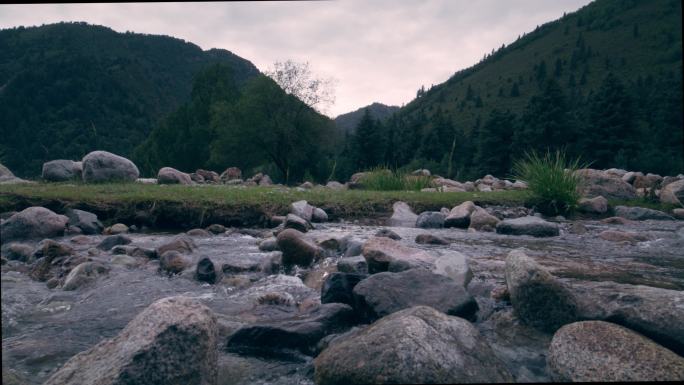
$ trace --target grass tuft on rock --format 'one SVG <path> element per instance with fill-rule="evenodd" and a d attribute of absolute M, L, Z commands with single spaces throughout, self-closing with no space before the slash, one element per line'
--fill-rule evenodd
<path fill-rule="evenodd" d="M 579 192 L 580 178 L 575 174 L 576 170 L 588 167 L 588 164 L 581 163 L 580 159 L 568 159 L 564 151 L 558 150 L 554 153 L 547 151 L 543 156 L 534 151 L 525 153 L 522 158 L 513 163 L 513 171 L 515 179 L 527 182 L 529 189 L 533 193 L 532 201 L 537 210 L 546 215 L 570 214 L 575 210 L 581 196 Z"/>

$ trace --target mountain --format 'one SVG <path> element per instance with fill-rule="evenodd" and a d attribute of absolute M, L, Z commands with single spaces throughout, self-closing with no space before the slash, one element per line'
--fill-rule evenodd
<path fill-rule="evenodd" d="M 211 64 L 223 63 L 231 66 L 236 83 L 242 84 L 259 74 L 258 69 L 250 62 L 226 50 L 213 49 L 206 51 L 195 45 L 173 37 L 129 33 L 119 33 L 105 27 L 80 23 L 60 23 L 27 28 L 23 27 L 0 30 L 0 137 L 0 161 L 18 175 L 23 177 L 40 175 L 42 162 L 54 159 L 79 159 L 88 152 L 97 149 L 105 150 L 129 157 L 134 147 L 143 142 L 159 120 L 189 100 L 194 75 Z"/>
<path fill-rule="evenodd" d="M 526 150 L 563 147 L 573 156 L 581 156 L 597 167 L 618 167 L 665 174 L 676 174 L 684 170 L 682 128 L 682 3 L 678 0 L 598 0 L 518 38 L 514 43 L 494 50 L 474 66 L 457 72 L 445 82 L 418 93 L 418 97 L 394 114 L 387 123 L 385 164 L 409 168 L 427 167 L 443 175 L 453 169 L 451 177 L 473 178 L 488 172 L 477 161 L 489 159 L 489 154 L 502 154 L 507 166 Z M 509 167 L 505 166 L 499 172 L 504 177 Z M 491 135 L 500 135 L 492 141 Z"/>
<path fill-rule="evenodd" d="M 382 122 L 389 118 L 394 113 L 399 110 L 399 106 L 388 106 L 377 102 L 351 112 L 339 115 L 334 119 L 336 127 L 342 132 L 352 133 L 363 116 L 365 109 L 368 109 L 371 117 Z"/>

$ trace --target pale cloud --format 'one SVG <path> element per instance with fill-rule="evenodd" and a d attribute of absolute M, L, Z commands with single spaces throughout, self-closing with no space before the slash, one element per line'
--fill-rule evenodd
<path fill-rule="evenodd" d="M 408 103 L 419 87 L 444 82 L 456 71 L 473 65 L 494 48 L 511 43 L 521 34 L 532 31 L 536 26 L 561 17 L 564 12 L 572 12 L 587 4 L 590 0 L 519 0 L 513 1 L 491 0 L 360 0 L 355 1 L 161 3 L 48 4 L 0 5 L 0 28 L 47 24 L 62 21 L 80 21 L 107 26 L 119 32 L 129 31 L 173 36 L 196 44 L 204 49 L 223 48 L 251 61 L 262 71 L 266 70 L 277 60 L 309 61 L 313 71 L 321 76 L 336 78 L 336 103 L 326 111 L 332 117 L 374 102 L 396 105 Z"/>

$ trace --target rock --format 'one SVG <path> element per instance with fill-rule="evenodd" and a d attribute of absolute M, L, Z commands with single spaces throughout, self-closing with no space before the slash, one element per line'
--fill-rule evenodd
<path fill-rule="evenodd" d="M 304 200 L 303 200 L 292 203 L 290 206 L 290 213 L 295 215 L 306 220 L 307 221 L 311 221 L 315 207 L 309 204 Z"/>
<path fill-rule="evenodd" d="M 420 234 L 415 237 L 415 242 L 419 244 L 425 244 L 444 245 L 448 245 L 450 242 L 445 239 L 441 237 L 430 234 Z"/>
<path fill-rule="evenodd" d="M 619 217 L 610 217 L 601 220 L 602 223 L 624 225 L 633 224 L 634 222 L 625 218 Z"/>
<path fill-rule="evenodd" d="M 411 175 L 420 176 L 430 176 L 431 174 L 429 170 L 425 169 L 417 169 L 412 172 Z"/>
<path fill-rule="evenodd" d="M 259 243 L 259 250 L 267 252 L 275 251 L 278 250 L 278 246 L 277 239 L 276 237 L 270 237 L 265 239 Z"/>
<path fill-rule="evenodd" d="M 316 307 L 305 313 L 297 315 L 292 318 L 273 322 L 259 323 L 241 327 L 230 336 L 226 345 L 228 351 L 246 354 L 271 355 L 276 352 L 281 351 L 296 350 L 302 353 L 310 355 L 314 353 L 316 344 L 326 335 L 344 330 L 351 326 L 354 318 L 353 311 L 350 306 L 339 303 L 327 303 Z"/>
<path fill-rule="evenodd" d="M 621 178 L 626 174 L 627 174 L 627 171 L 622 169 L 612 168 L 610 169 L 605 170 L 605 173 L 611 175 L 611 176 L 615 176 Z"/>
<path fill-rule="evenodd" d="M 552 332 L 564 325 L 577 320 L 577 302 L 570 290 L 536 262 L 520 250 L 513 250 L 507 256 L 505 266 L 505 277 L 512 304 L 518 317 L 526 324 L 547 332 Z"/>
<path fill-rule="evenodd" d="M 84 262 L 75 267 L 67 276 L 64 282 L 63 289 L 66 291 L 75 290 L 95 280 L 97 277 L 107 273 L 107 267 L 97 262 Z"/>
<path fill-rule="evenodd" d="M 608 210 L 608 200 L 601 196 L 597 196 L 593 198 L 583 198 L 579 201 L 577 210 L 581 212 L 593 214 L 605 214 Z"/>
<path fill-rule="evenodd" d="M 348 257 L 359 256 L 362 254 L 363 242 L 357 239 L 348 239 L 346 243 L 346 246 L 343 257 Z"/>
<path fill-rule="evenodd" d="M 246 182 L 241 179 L 233 179 L 223 182 L 228 185 L 242 185 L 242 184 L 251 182 L 252 181 L 248 181 Z M 251 184 L 245 184 L 248 185 L 253 185 Z"/>
<path fill-rule="evenodd" d="M 639 176 L 643 176 L 643 173 L 639 172 L 628 172 L 623 175 L 622 175 L 621 179 L 625 182 L 629 184 L 632 184 L 635 179 Z"/>
<path fill-rule="evenodd" d="M 236 167 L 228 167 L 220 176 L 220 180 L 225 183 L 231 180 L 242 179 L 242 173 L 240 169 Z M 258 179 L 254 181 L 258 182 Z"/>
<path fill-rule="evenodd" d="M 115 246 L 120 245 L 125 245 L 131 243 L 131 239 L 128 237 L 121 234 L 117 234 L 119 235 L 114 235 L 104 238 L 97 246 L 98 249 L 106 251 L 111 249 Z"/>
<path fill-rule="evenodd" d="M 55 241 L 51 239 L 45 239 L 38 244 L 38 248 L 35 250 L 34 255 L 35 258 L 49 257 L 51 258 L 67 256 L 72 255 L 74 251 L 73 248 L 68 245 Z"/>
<path fill-rule="evenodd" d="M 226 230 L 227 230 L 225 226 L 218 224 L 212 224 L 206 228 L 206 230 L 214 234 L 221 234 L 226 232 Z"/>
<path fill-rule="evenodd" d="M 388 221 L 388 226 L 403 227 L 413 227 L 415 224 L 418 217 L 405 202 L 398 201 L 393 204 L 393 214 Z"/>
<path fill-rule="evenodd" d="M 343 303 L 354 307 L 354 300 L 353 289 L 359 282 L 368 276 L 365 274 L 336 272 L 327 276 L 321 288 L 321 303 Z"/>
<path fill-rule="evenodd" d="M 489 185 L 484 184 L 480 184 L 478 185 L 477 186 L 477 190 L 481 192 L 489 192 L 493 191 L 492 187 Z"/>
<path fill-rule="evenodd" d="M 46 385 L 87 384 L 181 384 L 214 385 L 218 383 L 217 321 L 211 310 L 194 299 L 179 296 L 161 299 L 155 302 L 135 317 L 116 337 L 102 341 L 92 348 L 73 357 L 60 369 L 47 380 Z"/>
<path fill-rule="evenodd" d="M 70 209 L 66 211 L 66 215 L 68 218 L 68 224 L 72 226 L 76 226 L 80 228 L 84 234 L 88 235 L 99 234 L 103 231 L 103 225 L 98 219 L 97 215 L 86 211 L 75 209 Z"/>
<path fill-rule="evenodd" d="M 445 178 L 434 178 L 432 182 L 434 186 L 438 186 L 441 187 L 445 186 L 449 187 L 453 187 L 461 189 L 465 191 L 464 185 L 460 182 Z"/>
<path fill-rule="evenodd" d="M 528 184 L 522 181 L 517 181 L 512 184 L 511 188 L 517 190 L 524 190 L 528 188 Z"/>
<path fill-rule="evenodd" d="M 304 189 L 310 189 L 314 188 L 314 184 L 308 181 L 307 181 L 303 183 L 298 187 L 300 187 Z"/>
<path fill-rule="evenodd" d="M 497 357 L 481 335 L 470 323 L 460 318 L 448 316 L 434 309 L 424 306 L 417 306 L 393 314 L 381 319 L 367 328 L 348 337 L 334 341 L 314 360 L 315 376 L 315 383 L 319 385 L 375 383 L 481 383 L 512 382 L 513 378 L 504 365 Z"/>
<path fill-rule="evenodd" d="M 357 284 L 353 291 L 356 303 L 356 309 L 365 319 L 374 320 L 404 309 L 421 305 L 429 306 L 444 313 L 472 319 L 478 308 L 477 302 L 464 288 L 449 277 L 433 273 L 423 268 L 417 268 L 397 273 L 385 272 L 372 275 Z"/>
<path fill-rule="evenodd" d="M 571 223 L 568 229 L 568 232 L 572 234 L 581 235 L 585 234 L 589 231 L 588 230 L 586 226 L 580 223 L 574 222 L 576 223 Z"/>
<path fill-rule="evenodd" d="M 135 182 L 139 175 L 138 169 L 134 163 L 123 157 L 104 151 L 94 151 L 83 157 L 83 182 L 88 183 L 115 182 L 115 181 L 128 182 Z"/>
<path fill-rule="evenodd" d="M 71 160 L 53 160 L 43 164 L 42 169 L 42 178 L 47 181 L 54 182 L 59 182 L 68 181 L 82 177 L 82 162 L 75 162 Z"/>
<path fill-rule="evenodd" d="M 160 270 L 169 274 L 178 274 L 184 271 L 190 265 L 190 261 L 186 259 L 180 252 L 173 250 L 158 254 L 160 255 L 159 263 L 160 261 Z"/>
<path fill-rule="evenodd" d="M 211 237 L 212 233 L 204 229 L 197 228 L 188 231 L 185 233 L 189 236 L 198 237 Z"/>
<path fill-rule="evenodd" d="M 600 170 L 588 169 L 581 169 L 574 172 L 580 179 L 580 188 L 582 196 L 590 198 L 598 196 L 602 196 L 608 199 L 632 199 L 636 198 L 636 191 L 634 187 L 620 178 L 604 172 Z"/>
<path fill-rule="evenodd" d="M 63 236 L 68 220 L 66 216 L 57 214 L 46 208 L 33 206 L 25 209 L 20 212 L 13 215 L 0 225 L 0 235 L 3 243 L 14 240 L 38 238 L 47 238 Z"/>
<path fill-rule="evenodd" d="M 617 242 L 625 242 L 634 243 L 646 241 L 650 239 L 647 235 L 633 232 L 629 232 L 613 230 L 606 230 L 598 234 L 600 238 L 608 241 Z"/>
<path fill-rule="evenodd" d="M 129 268 L 140 266 L 143 262 L 138 259 L 128 255 L 123 255 L 119 254 L 114 256 L 110 261 L 110 264 L 115 265 L 120 265 Z"/>
<path fill-rule="evenodd" d="M 313 209 L 312 220 L 314 222 L 326 222 L 328 221 L 328 217 L 327 213 L 323 210 L 317 207 Z"/>
<path fill-rule="evenodd" d="M 196 275 L 196 279 L 201 282 L 206 282 L 212 284 L 214 284 L 220 281 L 222 277 L 222 269 L 217 269 L 214 263 L 208 257 L 204 257 L 197 262 Z"/>
<path fill-rule="evenodd" d="M 259 180 L 258 185 L 261 186 L 268 186 L 273 185 L 273 183 L 271 179 L 268 175 L 265 175 Z"/>
<path fill-rule="evenodd" d="M 127 225 L 121 223 L 117 223 L 105 229 L 104 229 L 103 233 L 107 235 L 112 235 L 128 233 L 129 229 Z"/>
<path fill-rule="evenodd" d="M 431 271 L 436 274 L 442 275 L 450 278 L 453 280 L 459 285 L 466 288 L 468 284 L 473 278 L 473 274 L 469 266 L 467 257 L 459 252 L 452 250 L 447 250 L 442 252 L 440 256 L 435 261 Z"/>
<path fill-rule="evenodd" d="M 680 208 L 675 208 L 677 209 L 673 209 L 673 217 L 680 220 L 684 220 L 684 209 Z"/>
<path fill-rule="evenodd" d="M 615 324 L 601 321 L 585 321 L 565 325 L 554 334 L 547 358 L 548 366 L 555 381 L 587 382 L 684 381 L 684 358 L 683 358 L 635 332 Z"/>
<path fill-rule="evenodd" d="M 407 247 L 394 240 L 383 237 L 371 237 L 364 245 L 362 249 L 362 253 L 368 264 L 368 269 L 370 274 L 386 271 L 398 272 L 416 267 L 430 268 L 434 262 L 436 258 L 423 250 Z"/>
<path fill-rule="evenodd" d="M 180 171 L 170 167 L 162 167 L 158 172 L 157 178 L 158 184 L 175 184 L 190 185 L 193 183 L 191 178 L 189 174 Z"/>
<path fill-rule="evenodd" d="M 398 240 L 402 239 L 397 233 L 389 229 L 384 228 L 377 231 L 374 236 L 377 237 L 384 237 L 389 238 L 394 240 Z"/>
<path fill-rule="evenodd" d="M 294 214 L 287 214 L 285 222 L 284 227 L 293 229 L 297 230 L 301 232 L 306 232 L 312 227 L 308 221 Z"/>
<path fill-rule="evenodd" d="M 220 178 L 219 174 L 214 171 L 210 171 L 202 169 L 198 169 L 194 172 L 198 175 L 202 177 L 205 182 L 219 183 L 221 181 Z"/>
<path fill-rule="evenodd" d="M 645 208 L 639 207 L 617 206 L 616 205 L 615 210 L 616 217 L 617 216 L 632 220 L 647 220 L 651 219 L 656 220 L 674 220 L 673 217 L 661 211 Z"/>
<path fill-rule="evenodd" d="M 10 260 L 17 260 L 26 263 L 31 263 L 33 260 L 34 248 L 28 244 L 18 243 L 11 243 L 2 249 L 2 256 Z"/>
<path fill-rule="evenodd" d="M 154 185 L 158 184 L 158 182 L 156 178 L 138 178 L 134 181 L 137 183 L 150 185 Z"/>
<path fill-rule="evenodd" d="M 467 201 L 453 208 L 452 208 L 451 212 L 447 215 L 445 219 L 444 226 L 448 228 L 453 227 L 463 228 L 467 228 L 470 224 L 470 216 L 475 209 L 475 204 L 471 201 Z"/>
<path fill-rule="evenodd" d="M 156 253 L 160 256 L 169 251 L 175 251 L 179 253 L 192 253 L 196 246 L 193 240 L 186 236 L 182 235 L 176 237 L 172 240 L 156 248 Z"/>
<path fill-rule="evenodd" d="M 282 262 L 286 265 L 293 265 L 308 266 L 314 261 L 318 260 L 322 255 L 322 249 L 303 238 L 304 234 L 294 229 L 285 229 L 277 235 L 277 243 L 279 248 L 282 252 Z"/>
<path fill-rule="evenodd" d="M 558 225 L 533 216 L 527 216 L 525 217 L 510 219 L 506 219 L 500 222 L 496 227 L 496 232 L 500 234 L 515 235 L 528 235 L 536 237 L 540 237 L 559 236 L 559 230 Z"/>
<path fill-rule="evenodd" d="M 675 181 L 668 184 L 661 190 L 659 199 L 663 203 L 673 204 L 675 205 L 684 206 L 684 179 L 680 179 L 682 180 Z"/>
<path fill-rule="evenodd" d="M 416 220 L 415 227 L 422 228 L 440 228 L 444 227 L 445 215 L 440 212 L 428 211 L 429 212 L 424 212 L 419 215 Z"/>
<path fill-rule="evenodd" d="M 497 225 L 500 221 L 498 218 L 490 214 L 484 209 L 478 206 L 475 206 L 475 211 L 474 209 L 470 216 L 470 220 L 469 229 L 473 229 L 479 231 L 494 231 Z"/>
<path fill-rule="evenodd" d="M 343 273 L 347 273 L 368 274 L 368 269 L 367 262 L 363 256 L 357 255 L 359 256 L 348 257 L 344 257 L 340 259 L 337 263 L 337 270 Z"/>

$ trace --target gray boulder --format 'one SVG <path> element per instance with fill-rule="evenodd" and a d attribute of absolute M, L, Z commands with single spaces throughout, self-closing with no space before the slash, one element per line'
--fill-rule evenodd
<path fill-rule="evenodd" d="M 190 185 L 193 183 L 191 178 L 189 174 L 180 171 L 170 167 L 163 167 L 158 171 L 157 180 L 158 184 L 175 184 Z"/>
<path fill-rule="evenodd" d="M 397 272 L 417 267 L 430 268 L 435 261 L 436 257 L 422 250 L 405 246 L 394 240 L 384 237 L 371 237 L 364 245 L 362 249 L 362 253 L 368 264 L 369 273 L 373 274 L 379 272 L 388 271 Z"/>
<path fill-rule="evenodd" d="M 113 182 L 135 182 L 139 175 L 139 171 L 135 164 L 129 160 L 123 157 L 104 151 L 93 151 L 85 156 L 82 161 L 83 165 L 83 182 L 88 183 Z"/>
<path fill-rule="evenodd" d="M 505 277 L 512 304 L 518 317 L 527 324 L 544 331 L 552 332 L 564 325 L 577 320 L 577 300 L 570 290 L 536 262 L 520 250 L 514 250 L 506 257 L 505 268 Z"/>
<path fill-rule="evenodd" d="M 349 336 L 332 342 L 314 361 L 315 383 L 319 385 L 331 385 L 373 383 L 468 383 L 483 382 L 487 383 L 512 382 L 513 378 L 504 365 L 497 357 L 481 335 L 470 323 L 460 318 L 446 315 L 434 309 L 424 306 L 418 306 L 397 312 L 381 319 L 365 329 Z"/>
<path fill-rule="evenodd" d="M 126 236 L 121 234 L 116 235 L 108 236 L 101 241 L 97 246 L 98 249 L 106 251 L 111 249 L 115 246 L 128 244 L 132 242 L 130 238 Z"/>
<path fill-rule="evenodd" d="M 478 206 L 475 206 L 475 210 L 473 210 L 470 216 L 470 222 L 468 228 L 478 231 L 494 231 L 497 225 L 500 221 L 498 218 L 490 214 L 484 209 Z"/>
<path fill-rule="evenodd" d="M 352 273 L 367 274 L 368 272 L 367 262 L 363 256 L 357 255 L 359 256 L 347 257 L 341 258 L 337 263 L 337 268 L 339 272 L 348 273 Z"/>
<path fill-rule="evenodd" d="M 290 213 L 295 215 L 306 220 L 311 222 L 315 207 L 311 205 L 305 200 L 301 200 L 293 203 L 290 206 Z"/>
<path fill-rule="evenodd" d="M 450 227 L 467 228 L 470 224 L 470 216 L 477 206 L 471 201 L 466 201 L 459 205 L 454 207 L 446 217 L 445 219 L 444 226 L 449 228 Z"/>
<path fill-rule="evenodd" d="M 442 251 L 440 256 L 436 259 L 432 268 L 433 273 L 442 275 L 451 278 L 458 284 L 465 288 L 472 279 L 473 275 L 468 263 L 468 258 L 464 255 L 457 251 L 451 250 Z"/>
<path fill-rule="evenodd" d="M 346 189 L 346 186 L 336 181 L 331 181 L 326 184 L 326 187 L 331 189 L 338 190 L 342 190 Z"/>
<path fill-rule="evenodd" d="M 304 234 L 294 229 L 285 229 L 277 235 L 277 243 L 279 248 L 282 252 L 282 263 L 286 265 L 293 265 L 308 266 L 313 262 L 319 259 L 323 254 L 322 249 L 304 238 Z"/>
<path fill-rule="evenodd" d="M 416 220 L 415 227 L 422 228 L 440 228 L 444 227 L 445 216 L 443 213 L 434 211 L 426 211 L 428 212 L 423 212 L 418 216 Z"/>
<path fill-rule="evenodd" d="M 259 250 L 269 252 L 278 250 L 278 246 L 276 237 L 270 237 L 265 239 L 259 243 Z"/>
<path fill-rule="evenodd" d="M 417 268 L 397 273 L 385 272 L 372 275 L 358 283 L 353 290 L 356 303 L 356 308 L 365 319 L 374 320 L 403 309 L 421 305 L 429 306 L 444 313 L 465 318 L 472 318 L 478 309 L 477 301 L 460 284 L 448 277 L 436 274 L 421 268 Z"/>
<path fill-rule="evenodd" d="M 160 254 L 159 263 L 159 267 L 160 271 L 164 272 L 170 275 L 183 273 L 182 272 L 190 266 L 190 260 L 184 256 L 179 252 L 174 250 L 170 250 Z"/>
<path fill-rule="evenodd" d="M 536 237 L 542 237 L 559 236 L 559 227 L 555 224 L 534 216 L 527 216 L 513 219 L 506 219 L 500 222 L 496 227 L 496 232 L 500 234 L 513 235 L 528 235 Z"/>
<path fill-rule="evenodd" d="M 645 208 L 639 207 L 617 206 L 615 208 L 615 216 L 622 217 L 631 220 L 674 220 L 673 217 L 661 211 Z"/>
<path fill-rule="evenodd" d="M 47 380 L 46 385 L 89 384 L 111 385 L 118 384 L 181 384 L 216 385 L 218 381 L 217 321 L 211 310 L 194 299 L 183 297 L 169 297 L 155 302 L 139 314 L 114 338 L 104 340 L 90 349 L 73 357 L 60 369 Z"/>
<path fill-rule="evenodd" d="M 301 232 L 306 232 L 313 227 L 307 220 L 294 214 L 287 214 L 284 225 L 285 228 L 289 228 L 297 230 Z"/>
<path fill-rule="evenodd" d="M 66 216 L 57 214 L 47 208 L 34 206 L 25 209 L 20 212 L 13 215 L 0 225 L 0 234 L 3 243 L 21 239 L 44 238 L 48 238 L 60 236 L 64 234 L 68 220 Z"/>
<path fill-rule="evenodd" d="M 353 307 L 355 303 L 355 299 L 353 293 L 353 289 L 359 282 L 367 277 L 367 274 L 349 273 L 336 272 L 327 276 L 321 288 L 321 303 L 342 303 L 347 304 Z"/>
<path fill-rule="evenodd" d="M 68 225 L 72 226 L 76 226 L 82 230 L 83 234 L 89 235 L 96 234 L 100 234 L 103 229 L 103 225 L 98 219 L 96 214 L 81 210 L 75 209 L 70 209 L 66 211 L 66 215 L 68 218 Z"/>
<path fill-rule="evenodd" d="M 70 180 L 82 178 L 82 162 L 75 162 L 71 160 L 53 160 L 43 164 L 42 169 L 42 178 L 47 181 L 56 182 L 68 181 Z"/>
<path fill-rule="evenodd" d="M 314 222 L 327 222 L 328 220 L 328 215 L 323 209 L 317 207 L 313 209 L 312 220 Z"/>
<path fill-rule="evenodd" d="M 608 203 L 607 199 L 601 196 L 597 196 L 593 198 L 581 198 L 578 204 L 577 210 L 581 212 L 593 214 L 605 214 L 608 210 Z"/>
<path fill-rule="evenodd" d="M 661 190 L 659 199 L 660 198 L 661 203 L 665 203 L 677 205 L 684 206 L 684 179 L 680 179 L 682 180 L 675 181 L 668 184 Z"/>
<path fill-rule="evenodd" d="M 95 280 L 99 276 L 106 274 L 108 270 L 108 268 L 100 263 L 96 262 L 84 262 L 75 267 L 67 276 L 64 282 L 63 289 L 67 291 L 75 290 Z"/>
<path fill-rule="evenodd" d="M 393 213 L 388 222 L 388 226 L 403 227 L 413 227 L 415 224 L 418 217 L 405 202 L 398 201 L 393 204 Z"/>
<path fill-rule="evenodd" d="M 548 366 L 554 380 L 566 382 L 606 382 L 659 381 L 684 381 L 684 358 L 633 331 L 615 324 L 601 321 L 585 321 L 565 325 L 555 333 L 549 348 L 549 353 L 547 357 Z"/>
<path fill-rule="evenodd" d="M 582 196 L 590 198 L 598 196 L 602 196 L 608 199 L 633 199 L 637 197 L 635 188 L 631 185 L 619 177 L 600 170 L 588 169 L 581 169 L 574 172 L 580 179 L 580 191 Z"/>
<path fill-rule="evenodd" d="M 10 243 L 6 245 L 3 244 L 2 252 L 2 256 L 10 260 L 17 260 L 22 262 L 29 263 L 33 261 L 34 247 L 30 245 L 21 243 Z"/>

